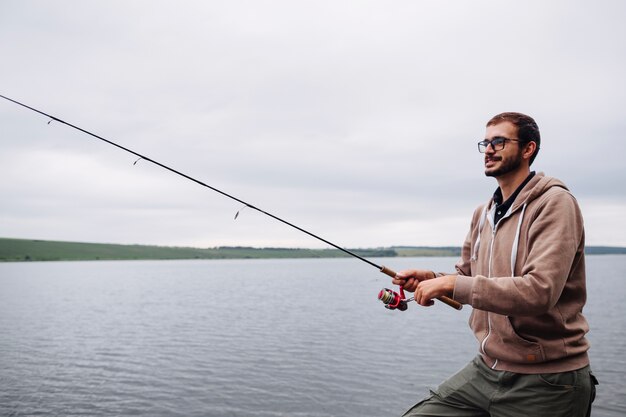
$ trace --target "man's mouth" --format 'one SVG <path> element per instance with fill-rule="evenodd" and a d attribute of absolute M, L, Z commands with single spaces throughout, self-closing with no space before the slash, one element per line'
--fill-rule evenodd
<path fill-rule="evenodd" d="M 484 163 L 485 161 L 485 166 L 490 166 L 497 162 L 501 160 L 501 158 L 497 157 L 486 157 Z"/>

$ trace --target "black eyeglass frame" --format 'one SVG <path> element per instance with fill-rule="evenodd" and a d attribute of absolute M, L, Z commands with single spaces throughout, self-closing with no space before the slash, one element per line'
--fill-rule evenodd
<path fill-rule="evenodd" d="M 497 136 L 490 140 L 483 140 L 477 143 L 479 153 L 485 153 L 490 145 L 494 151 L 498 151 L 503 150 L 507 141 L 521 142 L 521 140 L 508 138 L 501 136 Z"/>

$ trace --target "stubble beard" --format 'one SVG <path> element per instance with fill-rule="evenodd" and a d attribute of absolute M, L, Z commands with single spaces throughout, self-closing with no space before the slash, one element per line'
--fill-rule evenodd
<path fill-rule="evenodd" d="M 518 170 L 522 163 L 522 152 L 518 152 L 520 153 L 513 158 L 506 160 L 499 159 L 503 162 L 500 167 L 492 171 L 488 170 L 485 170 L 485 175 L 489 177 L 498 177 L 509 173 Z"/>

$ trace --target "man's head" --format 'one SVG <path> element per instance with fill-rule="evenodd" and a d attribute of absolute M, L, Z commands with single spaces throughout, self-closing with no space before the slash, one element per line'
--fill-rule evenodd
<path fill-rule="evenodd" d="M 519 113 L 502 113 L 492 118 L 487 124 L 485 140 L 479 143 L 479 151 L 485 153 L 485 172 L 486 176 L 499 177 L 520 171 L 527 171 L 536 156 L 540 139 L 538 127 L 532 118 Z"/>
<path fill-rule="evenodd" d="M 522 113 L 510 112 L 504 112 L 493 117 L 487 122 L 486 127 L 492 126 L 504 122 L 509 122 L 517 128 L 517 137 L 519 140 L 520 149 L 530 142 L 536 142 L 536 149 L 529 161 L 529 165 L 531 166 L 539 151 L 541 138 L 538 126 L 534 119 Z"/>

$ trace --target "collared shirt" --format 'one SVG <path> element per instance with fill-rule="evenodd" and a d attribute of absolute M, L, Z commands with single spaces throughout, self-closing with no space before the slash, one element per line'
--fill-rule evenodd
<path fill-rule="evenodd" d="M 500 187 L 498 187 L 493 196 L 493 200 L 496 205 L 496 208 L 494 216 L 494 224 L 497 224 L 500 219 L 504 216 L 512 205 L 514 201 L 518 195 L 524 187 L 532 178 L 535 174 L 535 171 L 532 171 L 529 175 L 520 185 L 510 197 L 504 202 L 502 202 L 503 196 Z"/>

